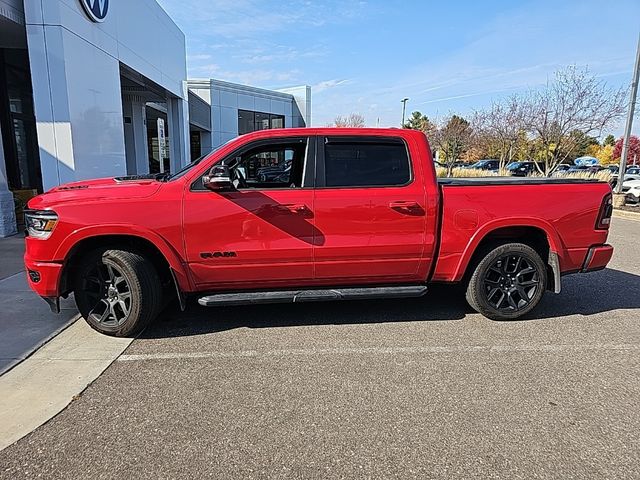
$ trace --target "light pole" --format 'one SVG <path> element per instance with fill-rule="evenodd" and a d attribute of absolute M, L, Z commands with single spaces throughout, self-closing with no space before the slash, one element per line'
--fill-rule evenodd
<path fill-rule="evenodd" d="M 410 99 L 408 98 L 404 98 L 401 100 L 402 106 L 403 104 L 402 111 L 402 120 L 401 127 L 404 128 L 405 120 L 406 102 Z"/>
<path fill-rule="evenodd" d="M 640 35 L 639 33 L 635 66 L 631 88 L 630 98 L 627 118 L 624 136 L 617 182 L 615 190 L 616 194 L 621 194 L 624 181 L 624 176 L 626 168 L 626 164 L 629 147 L 629 140 L 631 133 L 632 126 L 640 73 Z M 624 197 L 618 201 L 624 203 Z"/>

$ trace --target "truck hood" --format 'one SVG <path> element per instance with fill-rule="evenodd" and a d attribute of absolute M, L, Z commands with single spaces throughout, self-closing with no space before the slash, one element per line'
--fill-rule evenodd
<path fill-rule="evenodd" d="M 120 199 L 143 198 L 153 195 L 163 184 L 154 178 L 138 177 L 126 177 L 104 178 L 67 183 L 53 188 L 46 192 L 31 199 L 28 203 L 28 208 L 35 209 L 44 209 L 60 203 Z"/>

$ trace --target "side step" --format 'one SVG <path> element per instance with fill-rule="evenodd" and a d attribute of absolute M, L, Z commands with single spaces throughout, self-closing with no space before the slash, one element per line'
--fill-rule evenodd
<path fill-rule="evenodd" d="M 419 297 L 427 293 L 427 287 L 423 285 L 405 285 L 401 286 L 369 287 L 304 290 L 269 291 L 263 291 L 232 293 L 220 293 L 203 296 L 198 299 L 198 303 L 203 306 L 238 305 L 275 303 L 291 303 L 338 300 L 357 300 L 383 298 L 402 298 Z"/>

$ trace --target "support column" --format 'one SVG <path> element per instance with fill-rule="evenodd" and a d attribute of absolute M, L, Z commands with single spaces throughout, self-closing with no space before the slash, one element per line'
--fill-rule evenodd
<path fill-rule="evenodd" d="M 4 153 L 4 149 L 2 139 L 2 135 L 0 135 L 0 237 L 6 237 L 17 233 L 14 198 L 12 193 L 8 190 L 8 186 Z"/>
<path fill-rule="evenodd" d="M 123 95 L 123 102 L 124 130 L 127 173 L 129 175 L 149 173 L 148 145 L 146 115 L 146 105 L 141 97 L 134 95 Z"/>
<path fill-rule="evenodd" d="M 168 126 L 170 149 L 171 171 L 175 172 L 190 162 L 190 144 L 188 122 L 188 103 L 184 99 L 175 97 L 167 97 L 167 110 Z"/>
<path fill-rule="evenodd" d="M 197 156 L 200 156 L 209 152 L 213 149 L 212 144 L 212 136 L 211 132 L 205 131 L 201 131 L 200 138 L 201 151 L 199 155 Z"/>

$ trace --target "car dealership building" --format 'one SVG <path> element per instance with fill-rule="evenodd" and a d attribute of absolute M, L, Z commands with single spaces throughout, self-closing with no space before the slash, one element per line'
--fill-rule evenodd
<path fill-rule="evenodd" d="M 0 237 L 16 232 L 16 209 L 30 197 L 62 183 L 89 178 L 172 171 L 236 136 L 257 129 L 305 126 L 310 124 L 311 106 L 310 88 L 305 86 L 273 91 L 214 80 L 187 80 L 184 34 L 155 0 L 0 0 Z"/>

